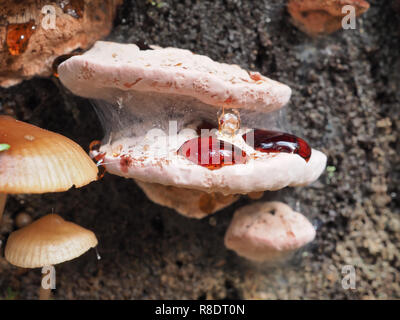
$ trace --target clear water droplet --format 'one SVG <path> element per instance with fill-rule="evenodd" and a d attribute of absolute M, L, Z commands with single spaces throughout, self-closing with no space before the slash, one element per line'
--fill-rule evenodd
<path fill-rule="evenodd" d="M 93 248 L 95 249 L 95 253 L 96 253 L 97 260 L 101 260 L 101 257 L 98 251 L 97 247 Z"/>
<path fill-rule="evenodd" d="M 240 116 L 239 111 L 235 110 L 232 110 L 232 112 L 227 112 L 226 114 L 224 109 L 221 109 L 223 110 L 219 112 L 218 119 L 219 127 L 219 131 L 225 134 L 234 135 L 237 133 L 240 128 Z"/>

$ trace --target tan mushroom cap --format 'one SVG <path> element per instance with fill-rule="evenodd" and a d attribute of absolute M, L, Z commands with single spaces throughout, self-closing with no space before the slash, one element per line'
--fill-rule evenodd
<path fill-rule="evenodd" d="M 36 268 L 61 263 L 78 257 L 90 249 L 97 246 L 98 242 L 94 233 L 74 223 L 66 221 L 57 214 L 50 214 L 45 216 L 25 227 L 12 233 L 9 237 L 5 249 L 5 257 L 8 262 L 19 267 L 28 268 Z"/>
<path fill-rule="evenodd" d="M 269 262 L 280 261 L 301 247 L 305 245 L 314 239 L 316 233 L 314 228 L 307 218 L 301 214 L 292 210 L 289 206 L 281 202 L 273 201 L 275 202 L 258 202 L 241 208 L 236 211 L 225 236 L 225 244 L 227 248 L 234 250 L 237 254 L 250 260 L 262 262 Z"/>
<path fill-rule="evenodd" d="M 7 116 L 0 116 L 0 143 L 8 143 L 11 147 L 9 150 L 0 152 L 0 193 L 9 193 L 13 194 L 22 193 L 40 193 L 65 191 L 71 188 L 72 186 L 79 187 L 83 186 L 97 179 L 98 168 L 95 164 L 80 146 L 71 140 L 59 134 L 51 132 Z"/>

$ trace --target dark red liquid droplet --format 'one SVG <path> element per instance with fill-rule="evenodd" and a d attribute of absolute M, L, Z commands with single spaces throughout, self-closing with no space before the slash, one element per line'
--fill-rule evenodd
<path fill-rule="evenodd" d="M 25 23 L 11 24 L 7 26 L 6 42 L 8 49 L 9 53 L 14 56 L 17 56 L 21 54 L 26 50 L 31 36 L 35 32 L 36 28 L 35 24 L 33 20 Z"/>
<path fill-rule="evenodd" d="M 178 151 L 178 154 L 185 157 L 194 163 L 212 170 L 218 169 L 226 165 L 241 164 L 245 163 L 247 155 L 243 150 L 227 142 L 219 140 L 212 136 L 206 137 L 199 137 L 187 141 L 182 145 Z"/>
<path fill-rule="evenodd" d="M 260 152 L 271 153 L 277 153 L 281 152 L 298 154 L 300 156 L 307 162 L 308 162 L 311 156 L 311 149 L 306 141 L 294 135 L 286 133 L 276 131 L 272 131 L 257 129 L 253 130 L 254 134 L 254 149 Z M 247 133 L 242 136 L 247 143 L 247 135 L 252 133 Z"/>

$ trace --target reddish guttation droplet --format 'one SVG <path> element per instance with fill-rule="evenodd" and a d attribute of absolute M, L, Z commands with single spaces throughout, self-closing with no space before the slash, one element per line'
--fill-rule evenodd
<path fill-rule="evenodd" d="M 92 158 L 95 162 L 98 167 L 99 172 L 98 173 L 97 180 L 99 180 L 103 178 L 106 172 L 106 168 L 103 164 L 106 153 L 101 153 L 100 150 L 101 145 L 101 141 L 97 140 L 95 140 L 90 143 L 89 148 L 90 152 L 95 153 L 95 155 L 91 155 Z"/>
<path fill-rule="evenodd" d="M 227 142 L 218 139 L 212 136 L 206 137 L 198 137 L 187 141 L 178 149 L 178 154 L 185 157 L 194 163 L 204 167 L 210 170 L 215 170 L 227 165 L 242 164 L 246 163 L 247 154 L 242 149 Z"/>
<path fill-rule="evenodd" d="M 297 154 L 303 158 L 307 163 L 311 156 L 311 149 L 306 141 L 294 135 L 286 133 L 276 131 L 272 131 L 257 129 L 253 130 L 254 134 L 254 144 L 253 148 L 259 152 L 270 153 L 278 153 L 280 152 Z M 247 135 L 252 133 L 247 133 L 242 136 L 247 143 Z"/>
<path fill-rule="evenodd" d="M 14 56 L 17 56 L 23 53 L 27 48 L 30 38 L 36 29 L 35 25 L 34 20 L 25 23 L 11 24 L 7 25 L 6 41 L 7 47 L 10 54 Z"/>

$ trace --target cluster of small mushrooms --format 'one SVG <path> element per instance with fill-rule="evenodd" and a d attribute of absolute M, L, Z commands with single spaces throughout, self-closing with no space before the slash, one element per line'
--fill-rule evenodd
<path fill-rule="evenodd" d="M 203 218 L 232 204 L 243 195 L 258 201 L 237 210 L 225 235 L 225 246 L 251 261 L 273 262 L 282 260 L 314 239 L 316 231 L 306 217 L 280 202 L 262 202 L 263 192 L 310 184 L 322 174 L 326 165 L 326 155 L 310 147 L 306 141 L 292 134 L 280 131 L 280 109 L 290 100 L 291 88 L 255 72 L 245 71 L 238 66 L 216 62 L 205 56 L 181 49 L 152 46 L 145 48 L 136 45 L 97 41 L 90 50 L 81 55 L 75 55 L 61 63 L 56 71 L 62 84 L 76 95 L 93 100 L 106 134 L 102 141 L 94 141 L 90 147 L 90 157 L 73 141 L 60 135 L 14 119 L 8 116 L 0 116 L 0 223 L 8 194 L 62 192 L 74 187 L 78 188 L 98 179 L 100 169 L 127 178 L 133 178 L 149 199 L 156 203 L 173 209 L 190 218 Z M 11 264 L 24 268 L 51 266 L 78 257 L 98 244 L 94 233 L 62 218 L 56 214 L 50 214 L 10 234 L 5 249 L 5 257 Z M 357 14 L 367 11 L 369 4 L 362 0 L 352 1 L 304 1 L 290 0 L 287 8 L 295 25 L 312 36 L 337 30 L 341 16 L 339 3 L 357 4 Z M 63 36 L 68 40 L 57 52 L 47 53 L 37 52 L 33 47 L 28 52 L 34 58 L 44 62 L 43 55 L 54 57 L 91 44 L 94 39 L 109 31 L 116 6 L 121 1 L 106 1 L 104 9 L 94 9 L 98 12 L 112 12 L 99 20 L 107 22 L 98 30 L 91 14 L 79 6 L 72 8 L 57 7 L 58 23 L 66 21 L 76 27 L 80 35 L 78 43 L 75 37 Z M 13 73 L 23 59 L 33 59 L 24 54 L 30 39 L 21 40 L 20 34 L 40 38 L 43 32 L 39 27 L 40 14 L 6 19 L 11 28 L 6 29 L 6 39 L 11 62 L 1 74 Z M 36 74 L 50 74 L 50 66 L 33 63 L 39 70 L 25 70 L 11 77 L 0 78 L 0 85 L 7 86 Z M 94 22 L 89 29 L 97 35 L 89 40 L 89 33 L 80 31 L 85 22 Z M 85 7 L 93 5 L 94 1 L 86 1 Z"/>
<path fill-rule="evenodd" d="M 117 6 L 121 4 L 123 0 L 106 0 L 101 2 L 92 0 L 62 1 L 47 1 L 25 0 L 18 1 L 0 0 L 0 62 L 0 87 L 9 87 L 36 75 L 43 76 L 57 75 L 55 69 L 59 62 L 93 45 L 95 41 L 107 35 L 111 29 Z M 6 116 L 0 115 L 0 225 L 8 194 L 60 192 L 74 187 L 81 187 L 97 179 L 99 169 L 79 145 L 67 138 Z M 90 231 L 64 220 L 56 214 L 50 214 L 27 226 L 11 234 L 5 248 L 5 257 L 10 263 L 23 268 L 34 268 L 54 265 L 77 257 L 98 244 L 94 234 Z M 25 219 L 23 224 L 30 223 L 30 219 Z M 42 297 L 49 297 L 49 290 Z"/>
<path fill-rule="evenodd" d="M 8 116 L 0 115 L 0 143 L 8 146 L 0 151 L 0 223 L 8 194 L 37 194 L 66 191 L 73 187 L 82 187 L 97 179 L 98 169 L 91 159 L 80 146 L 66 137 L 14 119 Z M 30 224 L 14 232 L 9 237 L 5 249 L 5 257 L 11 264 L 23 268 L 35 268 L 55 265 L 76 258 L 98 244 L 94 233 L 75 224 L 64 220 L 56 214 L 49 214 Z"/>

